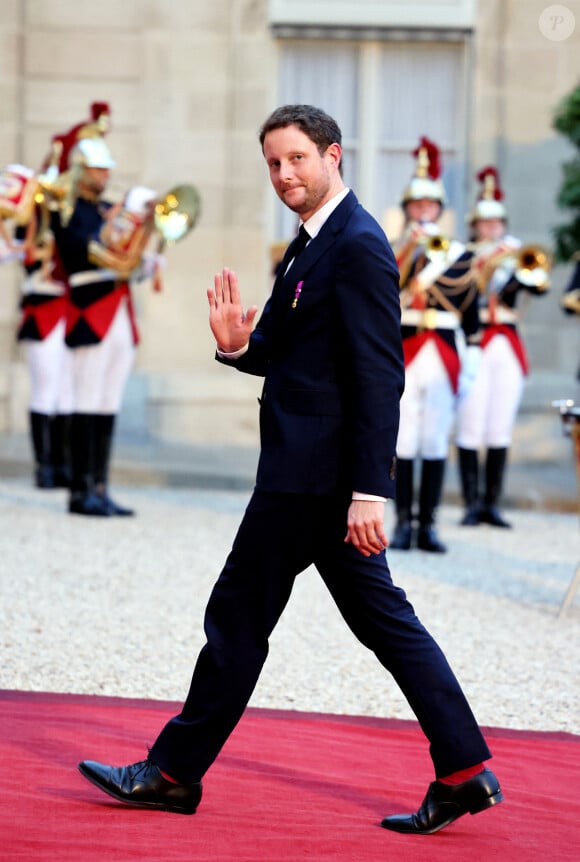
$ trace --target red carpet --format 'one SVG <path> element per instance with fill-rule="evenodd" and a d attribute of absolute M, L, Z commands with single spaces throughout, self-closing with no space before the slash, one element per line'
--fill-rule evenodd
<path fill-rule="evenodd" d="M 473 817 L 466 816 L 435 836 L 399 836 L 378 827 L 385 814 L 415 810 L 432 776 L 425 741 L 415 722 L 249 709 L 204 781 L 204 798 L 197 814 L 191 817 L 131 809 L 103 795 L 79 774 L 75 764 L 85 757 L 119 765 L 145 758 L 147 744 L 152 742 L 165 720 L 177 711 L 176 704 L 97 697 L 0 691 L 0 762 L 1 768 L 0 859 L 97 862 L 140 860 L 207 862 L 290 862 L 303 859 L 343 862 L 415 862 L 489 862 L 523 862 L 573 860 L 580 858 L 580 737 L 568 734 L 521 732 L 493 729 L 485 731 L 495 757 L 491 764 L 500 779 L 506 800 L 502 805 Z"/>

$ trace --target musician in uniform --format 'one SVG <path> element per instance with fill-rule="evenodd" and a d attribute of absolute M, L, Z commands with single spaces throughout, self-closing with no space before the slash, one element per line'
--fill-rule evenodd
<path fill-rule="evenodd" d="M 53 227 L 57 248 L 68 276 L 70 299 L 65 340 L 72 352 L 75 394 L 75 410 L 72 420 L 71 436 L 72 474 L 69 512 L 89 516 L 132 516 L 133 511 L 116 503 L 108 493 L 108 473 L 116 417 L 120 409 L 125 388 L 133 363 L 138 334 L 128 278 L 134 274 L 153 228 L 153 219 L 150 204 L 156 193 L 138 186 L 124 208 L 104 201 L 103 197 L 114 161 L 103 137 L 82 138 L 71 151 L 72 177 L 69 207 L 63 206 L 54 216 Z"/>
<path fill-rule="evenodd" d="M 445 194 L 441 178 L 440 154 L 437 145 L 423 136 L 413 155 L 416 160 L 415 172 L 403 193 L 401 202 L 407 227 L 395 249 L 400 272 L 401 321 L 406 374 L 405 390 L 401 400 L 401 416 L 397 442 L 396 527 L 390 545 L 391 549 L 410 550 L 414 540 L 414 518 L 418 517 L 417 548 L 428 552 L 443 553 L 446 549 L 435 529 L 436 514 L 441 495 L 458 390 L 468 384 L 479 352 L 478 290 L 471 267 L 472 255 L 463 244 L 442 236 L 437 224 L 445 203 Z M 414 462 L 421 458 L 418 511 L 414 512 Z"/>
<path fill-rule="evenodd" d="M 17 340 L 24 345 L 30 381 L 29 410 L 29 425 L 35 465 L 34 472 L 36 486 L 45 489 L 69 487 L 71 475 L 69 445 L 70 422 L 73 411 L 72 363 L 69 349 L 65 343 L 65 325 L 68 301 L 67 278 L 55 249 L 54 239 L 50 230 L 48 208 L 54 201 L 52 194 L 57 184 L 63 195 L 65 191 L 70 169 L 69 157 L 74 145 L 82 138 L 104 136 L 109 128 L 110 109 L 107 102 L 93 102 L 90 107 L 90 118 L 73 126 L 67 132 L 52 136 L 50 152 L 43 162 L 39 176 L 23 165 L 9 165 L 3 173 L 3 188 L 9 188 L 15 205 L 14 246 L 22 263 L 24 274 L 22 286 L 21 314 L 17 329 Z"/>
<path fill-rule="evenodd" d="M 73 399 L 70 354 L 64 342 L 67 299 L 66 277 L 54 253 L 54 241 L 45 218 L 46 214 L 35 201 L 39 181 L 33 170 L 23 165 L 11 164 L 3 171 L 0 195 L 3 213 L 11 215 L 12 236 L 6 228 L 13 254 L 22 262 L 23 274 L 21 312 L 17 328 L 17 340 L 24 345 L 30 381 L 28 420 L 34 459 L 35 486 L 44 489 L 68 487 L 70 476 L 67 441 L 70 418 L 73 410 Z"/>
<path fill-rule="evenodd" d="M 508 451 L 529 365 L 525 347 L 518 329 L 517 302 L 522 293 L 542 295 L 549 287 L 550 256 L 539 247 L 531 246 L 524 248 L 519 240 L 507 234 L 507 215 L 497 168 L 488 165 L 476 175 L 481 187 L 469 220 L 475 256 L 474 264 L 482 290 L 480 317 L 482 322 L 481 361 L 472 387 L 458 406 L 456 437 L 461 485 L 465 509 L 461 525 L 475 526 L 483 522 L 502 529 L 510 527 L 497 506 L 502 491 Z M 480 474 L 479 455 L 483 448 L 485 452 L 483 497 L 480 493 Z"/>

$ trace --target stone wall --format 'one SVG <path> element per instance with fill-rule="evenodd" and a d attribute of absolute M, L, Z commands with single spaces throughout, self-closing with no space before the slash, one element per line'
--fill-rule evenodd
<path fill-rule="evenodd" d="M 213 360 L 214 345 L 208 329 L 206 292 L 214 273 L 225 264 L 238 269 L 246 303 L 262 305 L 270 288 L 268 215 L 271 195 L 256 136 L 258 126 L 276 102 L 276 46 L 268 27 L 268 0 L 122 0 L 50 0 L 2 0 L 0 31 L 0 165 L 16 160 L 38 168 L 52 134 L 86 118 L 91 101 L 108 101 L 113 109 L 109 142 L 117 162 L 110 190 L 116 200 L 135 182 L 163 192 L 178 182 L 192 182 L 202 195 L 202 217 L 192 234 L 168 251 L 163 292 L 154 293 L 144 284 L 135 291 L 142 338 L 122 417 L 123 426 L 133 432 L 204 443 L 227 442 L 252 445 L 256 442 L 259 381 L 218 366 Z M 567 147 L 550 128 L 556 101 L 576 84 L 580 21 L 571 37 L 559 43 L 541 34 L 537 21 L 546 3 L 535 0 L 487 0 L 479 3 L 472 55 L 472 111 L 468 157 L 475 168 L 491 160 L 502 170 L 514 232 L 526 240 L 550 242 L 550 227 L 560 219 L 554 200 Z M 556 379 L 576 368 L 577 320 L 564 317 L 557 302 L 569 270 L 561 266 L 555 273 L 553 294 L 530 304 L 524 325 L 537 382 L 540 403 Z M 13 338 L 18 302 L 18 267 L 4 266 L 0 272 L 0 431 L 22 431 L 26 423 L 27 377 L 23 357 Z"/>

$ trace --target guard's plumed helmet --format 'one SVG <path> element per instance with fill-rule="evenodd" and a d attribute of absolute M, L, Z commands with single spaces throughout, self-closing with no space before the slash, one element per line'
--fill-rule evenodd
<path fill-rule="evenodd" d="M 445 191 L 440 177 L 441 167 L 440 150 L 436 144 L 426 137 L 422 136 L 416 149 L 411 152 L 415 160 L 415 171 L 410 181 L 403 191 L 401 202 L 401 207 L 410 201 L 425 199 L 437 201 L 443 207 L 445 203 Z"/>
<path fill-rule="evenodd" d="M 476 174 L 476 178 L 480 184 L 480 188 L 476 202 L 471 212 L 468 217 L 468 221 L 471 225 L 476 221 L 481 220 L 496 219 L 507 220 L 507 211 L 503 202 L 504 195 L 500 184 L 499 171 L 493 166 L 486 166 Z"/>
<path fill-rule="evenodd" d="M 95 138 L 86 138 L 79 141 L 74 148 L 71 160 L 72 164 L 84 167 L 93 168 L 104 168 L 109 169 L 114 168 L 116 164 L 106 143 L 102 137 Z"/>

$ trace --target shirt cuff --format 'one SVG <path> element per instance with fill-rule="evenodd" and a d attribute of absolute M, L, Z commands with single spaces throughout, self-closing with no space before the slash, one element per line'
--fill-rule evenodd
<path fill-rule="evenodd" d="M 237 350 L 232 352 L 226 352 L 222 350 L 218 346 L 216 350 L 218 355 L 223 358 L 232 359 L 236 359 L 240 357 L 246 353 L 249 347 L 249 343 Z"/>
<path fill-rule="evenodd" d="M 388 501 L 388 498 L 381 496 L 374 495 L 357 492 L 352 492 L 352 500 L 384 502 Z"/>

